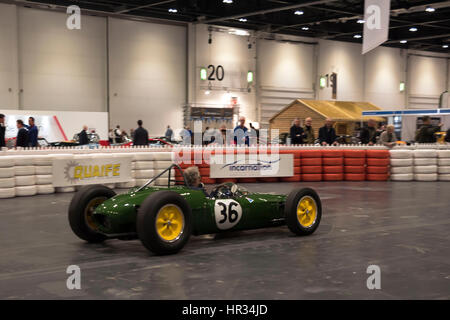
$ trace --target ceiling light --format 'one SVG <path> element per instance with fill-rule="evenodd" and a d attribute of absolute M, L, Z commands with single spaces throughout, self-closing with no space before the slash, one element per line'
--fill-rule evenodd
<path fill-rule="evenodd" d="M 303 11 L 299 10 L 298 10 L 293 13 L 296 15 L 302 15 L 305 13 Z"/>
<path fill-rule="evenodd" d="M 357 22 L 357 23 L 362 24 L 366 23 L 364 22 L 366 21 L 362 19 L 358 19 Z"/>
<path fill-rule="evenodd" d="M 426 7 L 425 11 L 430 13 L 435 12 L 435 8 L 431 7 Z"/>
<path fill-rule="evenodd" d="M 403 44 L 407 43 L 407 40 L 402 40 L 399 42 Z"/>
<path fill-rule="evenodd" d="M 247 19 L 243 18 L 240 18 L 239 21 L 242 22 L 247 22 Z"/>
<path fill-rule="evenodd" d="M 229 32 L 229 34 L 237 35 L 242 36 L 248 36 L 250 35 L 248 31 L 239 29 L 230 29 Z"/>
<path fill-rule="evenodd" d="M 178 12 L 177 9 L 171 8 L 167 10 L 169 11 L 167 12 L 173 13 L 177 13 Z"/>
<path fill-rule="evenodd" d="M 230 4 L 234 3 L 233 2 L 233 0 L 223 0 L 223 3 Z"/>
<path fill-rule="evenodd" d="M 413 27 L 412 27 L 408 30 L 411 32 L 416 32 L 418 29 L 419 28 Z"/>
<path fill-rule="evenodd" d="M 358 35 L 354 35 L 353 37 L 358 39 L 362 37 L 360 34 L 356 34 Z"/>
<path fill-rule="evenodd" d="M 448 45 L 442 45 L 442 48 L 448 48 L 450 46 Z"/>
<path fill-rule="evenodd" d="M 309 27 L 302 27 L 302 30 L 306 30 L 305 31 L 309 30 Z"/>
<path fill-rule="evenodd" d="M 205 93 L 205 95 L 209 95 L 211 93 L 210 90 L 206 90 Z"/>

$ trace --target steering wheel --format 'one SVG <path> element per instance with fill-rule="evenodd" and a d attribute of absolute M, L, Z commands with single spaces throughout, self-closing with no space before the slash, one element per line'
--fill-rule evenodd
<path fill-rule="evenodd" d="M 238 189 L 237 185 L 234 184 L 229 182 L 225 182 L 217 186 L 210 194 L 211 197 L 224 199 L 227 198 L 232 198 L 237 190 Z"/>

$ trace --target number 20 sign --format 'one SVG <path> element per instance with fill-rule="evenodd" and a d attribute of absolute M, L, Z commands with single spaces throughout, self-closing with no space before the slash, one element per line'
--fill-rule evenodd
<path fill-rule="evenodd" d="M 240 220 L 242 216 L 242 208 L 239 203 L 231 199 L 222 199 L 220 200 L 216 200 L 214 210 L 215 214 L 215 218 L 217 227 L 221 230 L 226 230 L 231 228 L 235 226 Z"/>

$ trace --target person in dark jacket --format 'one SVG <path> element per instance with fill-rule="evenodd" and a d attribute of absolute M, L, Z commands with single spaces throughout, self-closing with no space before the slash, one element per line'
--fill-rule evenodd
<path fill-rule="evenodd" d="M 28 129 L 28 134 L 29 146 L 32 147 L 37 147 L 38 145 L 38 129 L 36 125 L 35 126 L 35 121 L 34 117 L 29 117 L 28 122 L 29 126 L 25 125 L 26 129 Z"/>
<path fill-rule="evenodd" d="M 433 126 L 431 123 L 431 118 L 428 116 L 424 116 L 422 119 L 423 123 L 422 127 L 418 130 L 416 137 L 416 142 L 421 143 L 434 143 L 436 142 L 436 138 L 435 133 L 439 131 L 442 126 L 442 123 L 437 126 Z"/>
<path fill-rule="evenodd" d="M 0 149 L 6 146 L 5 137 L 6 126 L 5 125 L 5 116 L 4 114 L 0 114 Z"/>
<path fill-rule="evenodd" d="M 89 140 L 87 134 L 88 127 L 85 125 L 84 127 L 83 125 L 83 130 L 79 133 L 78 138 L 79 136 L 79 144 L 81 145 L 85 145 L 89 144 Z"/>
<path fill-rule="evenodd" d="M 16 142 L 16 147 L 28 147 L 28 130 L 26 129 L 22 120 L 16 120 L 18 131 Z"/>
<path fill-rule="evenodd" d="M 305 120 L 304 135 L 304 143 L 309 144 L 314 144 L 315 142 L 315 135 L 314 130 L 312 126 L 312 119 L 311 117 L 307 117 Z"/>
<path fill-rule="evenodd" d="M 365 144 L 372 145 L 376 144 L 377 132 L 376 125 L 376 121 L 372 119 L 370 119 L 369 118 L 367 127 L 365 127 L 361 130 L 360 141 L 361 139 L 361 144 Z"/>
<path fill-rule="evenodd" d="M 337 136 L 334 128 L 333 127 L 333 121 L 329 118 L 325 120 L 325 125 L 319 129 L 319 140 L 320 144 L 324 146 L 329 145 L 335 145 L 339 144 L 336 141 Z"/>
<path fill-rule="evenodd" d="M 142 127 L 143 123 L 142 119 L 137 121 L 138 127 L 134 132 L 133 143 L 134 146 L 147 146 L 149 143 L 149 139 L 147 130 Z"/>
<path fill-rule="evenodd" d="M 290 128 L 290 132 L 291 144 L 302 144 L 304 143 L 303 138 L 305 137 L 304 133 L 304 129 L 300 126 L 300 119 L 298 118 L 296 118 L 293 123 L 292 127 Z"/>

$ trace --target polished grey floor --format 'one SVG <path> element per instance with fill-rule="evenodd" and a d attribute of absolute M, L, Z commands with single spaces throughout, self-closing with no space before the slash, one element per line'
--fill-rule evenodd
<path fill-rule="evenodd" d="M 243 232 L 217 237 L 211 236 L 193 237 L 181 253 L 171 256 L 159 257 L 150 255 L 138 240 L 132 241 L 111 240 L 101 244 L 90 245 L 78 239 L 70 230 L 67 219 L 67 210 L 72 194 L 61 194 L 0 200 L 0 299 L 7 299 L 421 299 L 450 299 L 450 183 L 337 182 L 333 183 L 309 183 L 318 191 L 323 203 L 323 217 L 321 225 L 314 235 L 307 237 L 295 237 L 284 227 Z M 305 185 L 301 183 L 246 184 L 251 191 L 288 193 L 293 187 Z M 66 268 L 70 265 L 78 265 L 81 269 L 81 290 L 68 290 Z M 369 265 L 378 265 L 381 271 L 381 290 L 369 290 L 366 283 L 369 276 L 366 271 Z"/>

